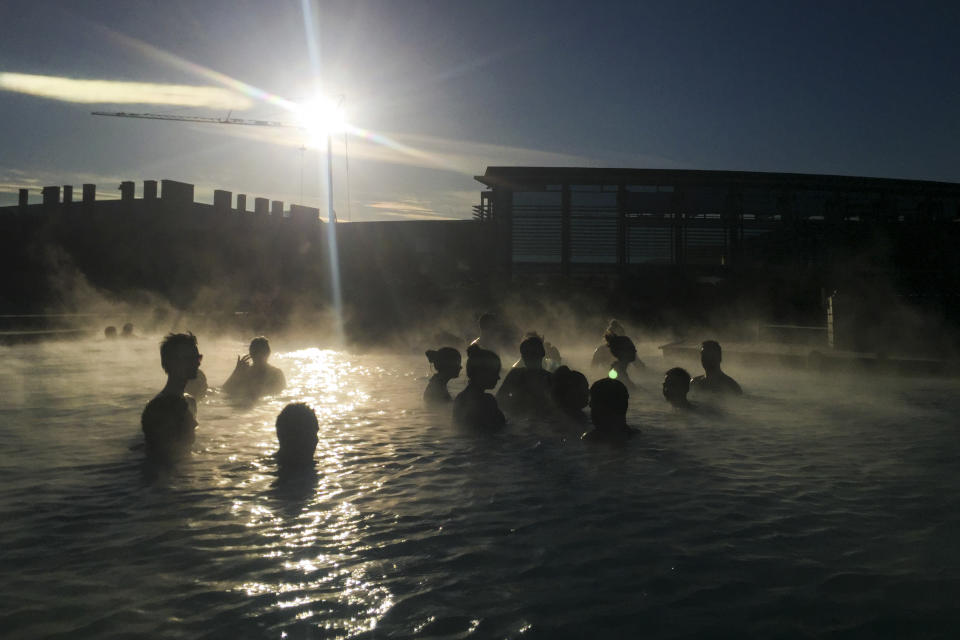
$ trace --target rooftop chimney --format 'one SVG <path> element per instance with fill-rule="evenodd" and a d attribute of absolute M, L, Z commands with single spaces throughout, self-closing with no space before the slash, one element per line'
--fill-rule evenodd
<path fill-rule="evenodd" d="M 20 212 L 23 213 L 25 212 L 28 205 L 29 199 L 29 190 L 26 188 L 20 188 L 18 198 L 18 204 Z"/>
<path fill-rule="evenodd" d="M 271 204 L 271 216 L 278 219 L 283 217 L 284 203 L 281 201 L 274 200 Z"/>
<path fill-rule="evenodd" d="M 240 213 L 246 213 L 246 194 L 237 194 L 237 211 Z"/>
<path fill-rule="evenodd" d="M 135 194 L 135 183 L 132 181 L 124 181 L 120 183 L 119 189 L 121 193 L 121 201 L 133 201 Z"/>
<path fill-rule="evenodd" d="M 72 185 L 63 185 L 63 204 L 71 204 L 73 201 L 73 189 Z"/>
<path fill-rule="evenodd" d="M 255 213 L 259 216 L 268 216 L 269 200 L 266 198 L 259 197 L 254 200 L 255 209 Z"/>
<path fill-rule="evenodd" d="M 51 207 L 59 204 L 60 192 L 59 186 L 47 186 L 42 188 L 42 202 L 45 207 Z"/>
<path fill-rule="evenodd" d="M 87 183 L 82 185 L 82 199 L 83 203 L 87 205 L 91 205 L 95 202 L 96 196 L 96 185 Z"/>
<path fill-rule="evenodd" d="M 156 180 L 145 180 L 143 188 L 143 196 L 144 200 L 156 200 L 158 192 L 158 184 Z"/>
<path fill-rule="evenodd" d="M 230 212 L 232 200 L 232 192 L 224 190 L 214 190 L 214 209 L 216 213 L 223 214 Z"/>

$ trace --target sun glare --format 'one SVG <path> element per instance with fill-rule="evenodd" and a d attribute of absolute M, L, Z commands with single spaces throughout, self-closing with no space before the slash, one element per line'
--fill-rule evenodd
<path fill-rule="evenodd" d="M 308 133 L 308 143 L 315 147 L 321 147 L 325 145 L 327 136 L 343 132 L 347 128 L 343 110 L 336 102 L 327 97 L 319 96 L 310 99 L 299 104 L 296 113 L 297 123 Z"/>

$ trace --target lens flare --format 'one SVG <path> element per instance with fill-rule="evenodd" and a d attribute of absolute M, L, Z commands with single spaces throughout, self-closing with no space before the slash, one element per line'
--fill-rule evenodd
<path fill-rule="evenodd" d="M 342 133 L 347 127 L 343 109 L 332 100 L 324 96 L 316 96 L 296 106 L 294 112 L 298 125 L 306 131 L 311 145 L 316 148 L 323 148 L 327 143 L 328 136 Z"/>

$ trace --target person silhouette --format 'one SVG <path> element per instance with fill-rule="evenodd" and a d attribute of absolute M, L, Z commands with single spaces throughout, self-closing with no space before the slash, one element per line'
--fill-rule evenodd
<path fill-rule="evenodd" d="M 198 350 L 196 337 L 191 333 L 167 334 L 160 345 L 161 365 L 168 377 L 165 387 L 146 406 L 141 416 L 141 425 L 145 438 L 147 456 L 165 460 L 175 459 L 187 451 L 194 440 L 194 432 L 196 425 L 196 403 L 193 397 L 185 393 L 187 382 L 196 377 L 202 357 Z M 184 407 L 189 416 L 184 413 Z"/>
<path fill-rule="evenodd" d="M 610 351 L 615 359 L 610 366 L 608 373 L 608 378 L 619 380 L 629 389 L 634 389 L 635 385 L 630 379 L 628 373 L 628 367 L 632 362 L 636 367 L 644 368 L 643 363 L 638 360 L 636 347 L 630 338 L 626 336 L 613 334 L 607 334 L 605 338 Z"/>
<path fill-rule="evenodd" d="M 610 350 L 607 340 L 607 335 L 625 335 L 625 331 L 617 319 L 611 319 L 601 338 L 602 342 L 594 351 L 591 361 L 591 367 L 600 368 L 608 367 L 609 363 L 615 359 Z"/>
<path fill-rule="evenodd" d="M 594 428 L 583 435 L 582 440 L 587 441 L 619 444 L 636 435 L 639 431 L 626 424 L 626 416 L 629 400 L 629 393 L 626 386 L 619 380 L 606 378 L 595 381 L 590 390 L 590 418 Z"/>
<path fill-rule="evenodd" d="M 497 404 L 508 412 L 533 412 L 542 410 L 549 406 L 551 383 L 551 374 L 542 367 L 546 353 L 542 338 L 534 334 L 528 336 L 520 345 L 521 360 L 509 371 L 496 395 Z"/>
<path fill-rule="evenodd" d="M 447 384 L 450 380 L 458 377 L 462 368 L 460 352 L 451 347 L 443 347 L 437 350 L 426 350 L 426 357 L 437 372 L 431 377 L 423 394 L 423 401 L 429 405 L 444 404 L 451 401 L 451 397 L 447 389 Z"/>
<path fill-rule="evenodd" d="M 493 313 L 488 312 L 481 315 L 478 320 L 479 336 L 470 343 L 498 354 L 512 350 L 517 343 L 517 337 L 520 331 L 510 321 L 504 319 Z"/>
<path fill-rule="evenodd" d="M 239 356 L 234 370 L 223 386 L 224 391 L 231 395 L 254 399 L 282 391 L 286 386 L 284 374 L 280 369 L 269 364 L 268 361 L 271 351 L 268 339 L 261 336 L 252 340 L 249 347 L 249 355 Z"/>
<path fill-rule="evenodd" d="M 676 409 L 692 409 L 696 407 L 687 398 L 687 394 L 690 388 L 690 375 L 685 369 L 678 367 L 674 367 L 667 371 L 664 377 L 662 388 L 662 392 L 665 399 Z"/>
<path fill-rule="evenodd" d="M 580 372 L 572 369 L 562 364 L 552 374 L 551 396 L 555 406 L 564 418 L 571 419 L 578 424 L 584 424 L 587 420 L 587 416 L 583 413 L 583 409 L 588 406 L 590 394 L 587 378 Z"/>
<path fill-rule="evenodd" d="M 471 345 L 467 350 L 468 357 L 466 366 L 468 383 L 465 389 L 455 398 L 453 406 L 453 419 L 455 423 L 470 427 L 488 429 L 502 427 L 506 421 L 498 406 L 495 397 L 485 392 L 495 387 L 500 376 L 501 362 L 497 354 L 476 345 Z"/>
<path fill-rule="evenodd" d="M 700 351 L 701 363 L 704 369 L 704 375 L 695 377 L 691 382 L 692 388 L 696 391 L 705 391 L 715 393 L 738 395 L 742 395 L 743 391 L 736 381 L 721 370 L 722 352 L 720 344 L 714 340 L 707 340 L 702 342 Z"/>
<path fill-rule="evenodd" d="M 278 466 L 282 468 L 304 468 L 313 466 L 315 452 L 318 441 L 318 433 L 319 427 L 317 418 L 313 409 L 305 403 L 291 403 L 286 405 L 277 417 L 275 425 L 279 448 L 276 454 Z"/>

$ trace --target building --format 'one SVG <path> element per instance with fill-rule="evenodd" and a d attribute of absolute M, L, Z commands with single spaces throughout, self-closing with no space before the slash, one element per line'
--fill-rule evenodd
<path fill-rule="evenodd" d="M 486 186 L 474 217 L 496 228 L 498 263 L 512 273 L 538 272 L 568 275 L 603 272 L 635 272 L 652 265 L 714 269 L 754 267 L 767 268 L 773 263 L 829 265 L 836 258 L 851 254 L 882 230 L 883 236 L 908 243 L 891 254 L 901 269 L 957 269 L 956 252 L 944 256 L 939 241 L 945 235 L 954 239 L 960 226 L 960 184 L 923 181 L 801 174 L 683 170 L 530 167 L 490 167 L 477 180 Z M 929 251 L 937 257 L 931 265 Z"/>

